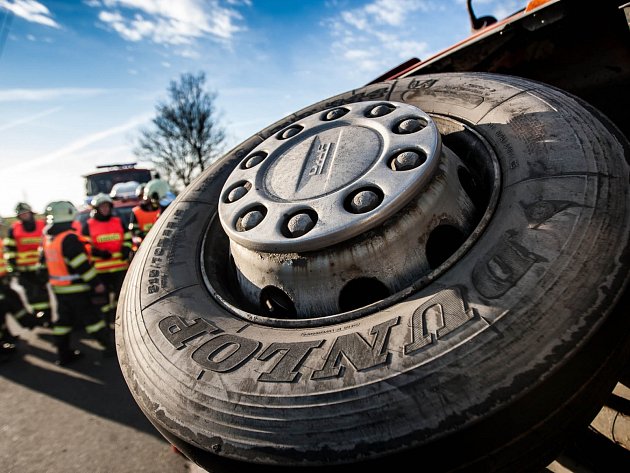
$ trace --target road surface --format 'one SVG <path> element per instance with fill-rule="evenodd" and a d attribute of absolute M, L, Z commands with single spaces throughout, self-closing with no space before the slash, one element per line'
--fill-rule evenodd
<path fill-rule="evenodd" d="M 64 368 L 54 364 L 55 354 L 51 331 L 40 327 L 31 332 L 20 328 L 9 318 L 9 325 L 22 339 L 18 346 L 18 353 L 9 361 L 0 364 L 0 471 L 14 473 L 86 473 L 143 473 L 184 473 L 197 470 L 170 446 L 152 426 L 136 405 L 125 383 L 116 358 L 102 359 L 100 347 L 86 337 L 75 345 L 85 354 L 84 358 Z"/>
<path fill-rule="evenodd" d="M 0 471 L 4 473 L 201 473 L 205 471 L 182 456 L 156 431 L 137 406 L 126 385 L 116 358 L 103 359 L 98 345 L 87 337 L 80 337 L 76 346 L 85 354 L 84 358 L 64 368 L 54 364 L 55 354 L 51 329 L 37 328 L 31 331 L 20 328 L 12 318 L 8 317 L 9 328 L 21 338 L 16 355 L 9 361 L 0 363 Z M 610 399 L 588 429 L 580 435 L 567 451 L 545 469 L 545 473 L 610 473 L 630 471 L 630 368 L 625 379 L 621 379 Z"/>

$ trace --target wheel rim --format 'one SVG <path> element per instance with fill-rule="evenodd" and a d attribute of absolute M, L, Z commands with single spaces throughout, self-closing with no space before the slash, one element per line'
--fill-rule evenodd
<path fill-rule="evenodd" d="M 227 282 L 208 278 L 202 267 L 206 285 L 218 301 L 233 313 L 260 323 L 281 326 L 326 324 L 354 318 L 392 304 L 422 287 L 446 270 L 472 245 L 489 220 L 498 197 L 499 180 L 498 163 L 492 150 L 482 137 L 461 123 L 441 117 L 431 117 L 417 107 L 397 102 L 362 102 L 317 112 L 280 131 L 258 145 L 237 165 L 223 185 L 217 218 L 213 219 L 206 237 L 202 265 L 228 263 L 229 270 L 221 273 Z M 303 179 L 310 169 L 329 175 L 338 170 L 323 191 Z M 357 135 L 371 137 L 359 147 L 345 147 L 344 134 L 349 142 L 357 142 Z M 411 123 L 410 132 L 397 136 L 396 129 L 403 122 Z M 366 197 L 359 194 L 366 189 L 374 191 Z M 331 148 L 342 149 L 339 154 L 330 153 Z"/>

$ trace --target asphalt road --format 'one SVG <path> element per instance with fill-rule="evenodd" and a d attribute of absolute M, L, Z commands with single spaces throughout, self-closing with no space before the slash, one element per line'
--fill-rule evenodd
<path fill-rule="evenodd" d="M 7 473 L 72 473 L 76 472 L 113 473 L 131 472 L 172 473 L 201 471 L 172 448 L 154 428 L 138 408 L 125 383 L 116 358 L 102 359 L 100 348 L 88 338 L 80 339 L 76 346 L 85 354 L 84 358 L 64 368 L 54 364 L 55 352 L 50 329 L 40 328 L 31 331 L 20 329 L 9 316 L 9 327 L 22 338 L 16 354 L 11 360 L 0 363 L 0 471 Z"/>

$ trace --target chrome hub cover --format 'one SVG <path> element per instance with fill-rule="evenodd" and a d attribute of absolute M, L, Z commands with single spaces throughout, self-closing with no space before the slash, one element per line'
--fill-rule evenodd
<path fill-rule="evenodd" d="M 474 207 L 458 180 L 458 170 L 464 166 L 456 155 L 442 146 L 438 129 L 430 116 L 415 106 L 394 102 L 359 102 L 312 114 L 268 138 L 249 153 L 231 174 L 222 189 L 219 210 L 220 223 L 230 239 L 230 249 L 236 265 L 239 285 L 245 297 L 273 317 L 318 317 L 353 309 L 354 292 L 377 292 L 381 298 L 401 289 L 432 269 L 426 254 L 426 241 L 437 227 L 447 225 L 464 235 L 470 233 Z"/>

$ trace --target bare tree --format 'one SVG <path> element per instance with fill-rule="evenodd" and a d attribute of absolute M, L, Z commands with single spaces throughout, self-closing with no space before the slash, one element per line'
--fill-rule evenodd
<path fill-rule="evenodd" d="M 185 73 L 180 76 L 179 81 L 171 81 L 168 90 L 169 99 L 165 102 L 160 102 L 156 107 L 156 115 L 152 120 L 153 128 L 143 129 L 134 152 L 139 157 L 148 159 L 167 176 L 169 181 L 187 185 L 213 161 L 221 155 L 224 149 L 225 131 L 219 122 L 219 117 L 215 105 L 217 93 L 204 91 L 205 74 L 201 72 L 196 75 Z"/>

